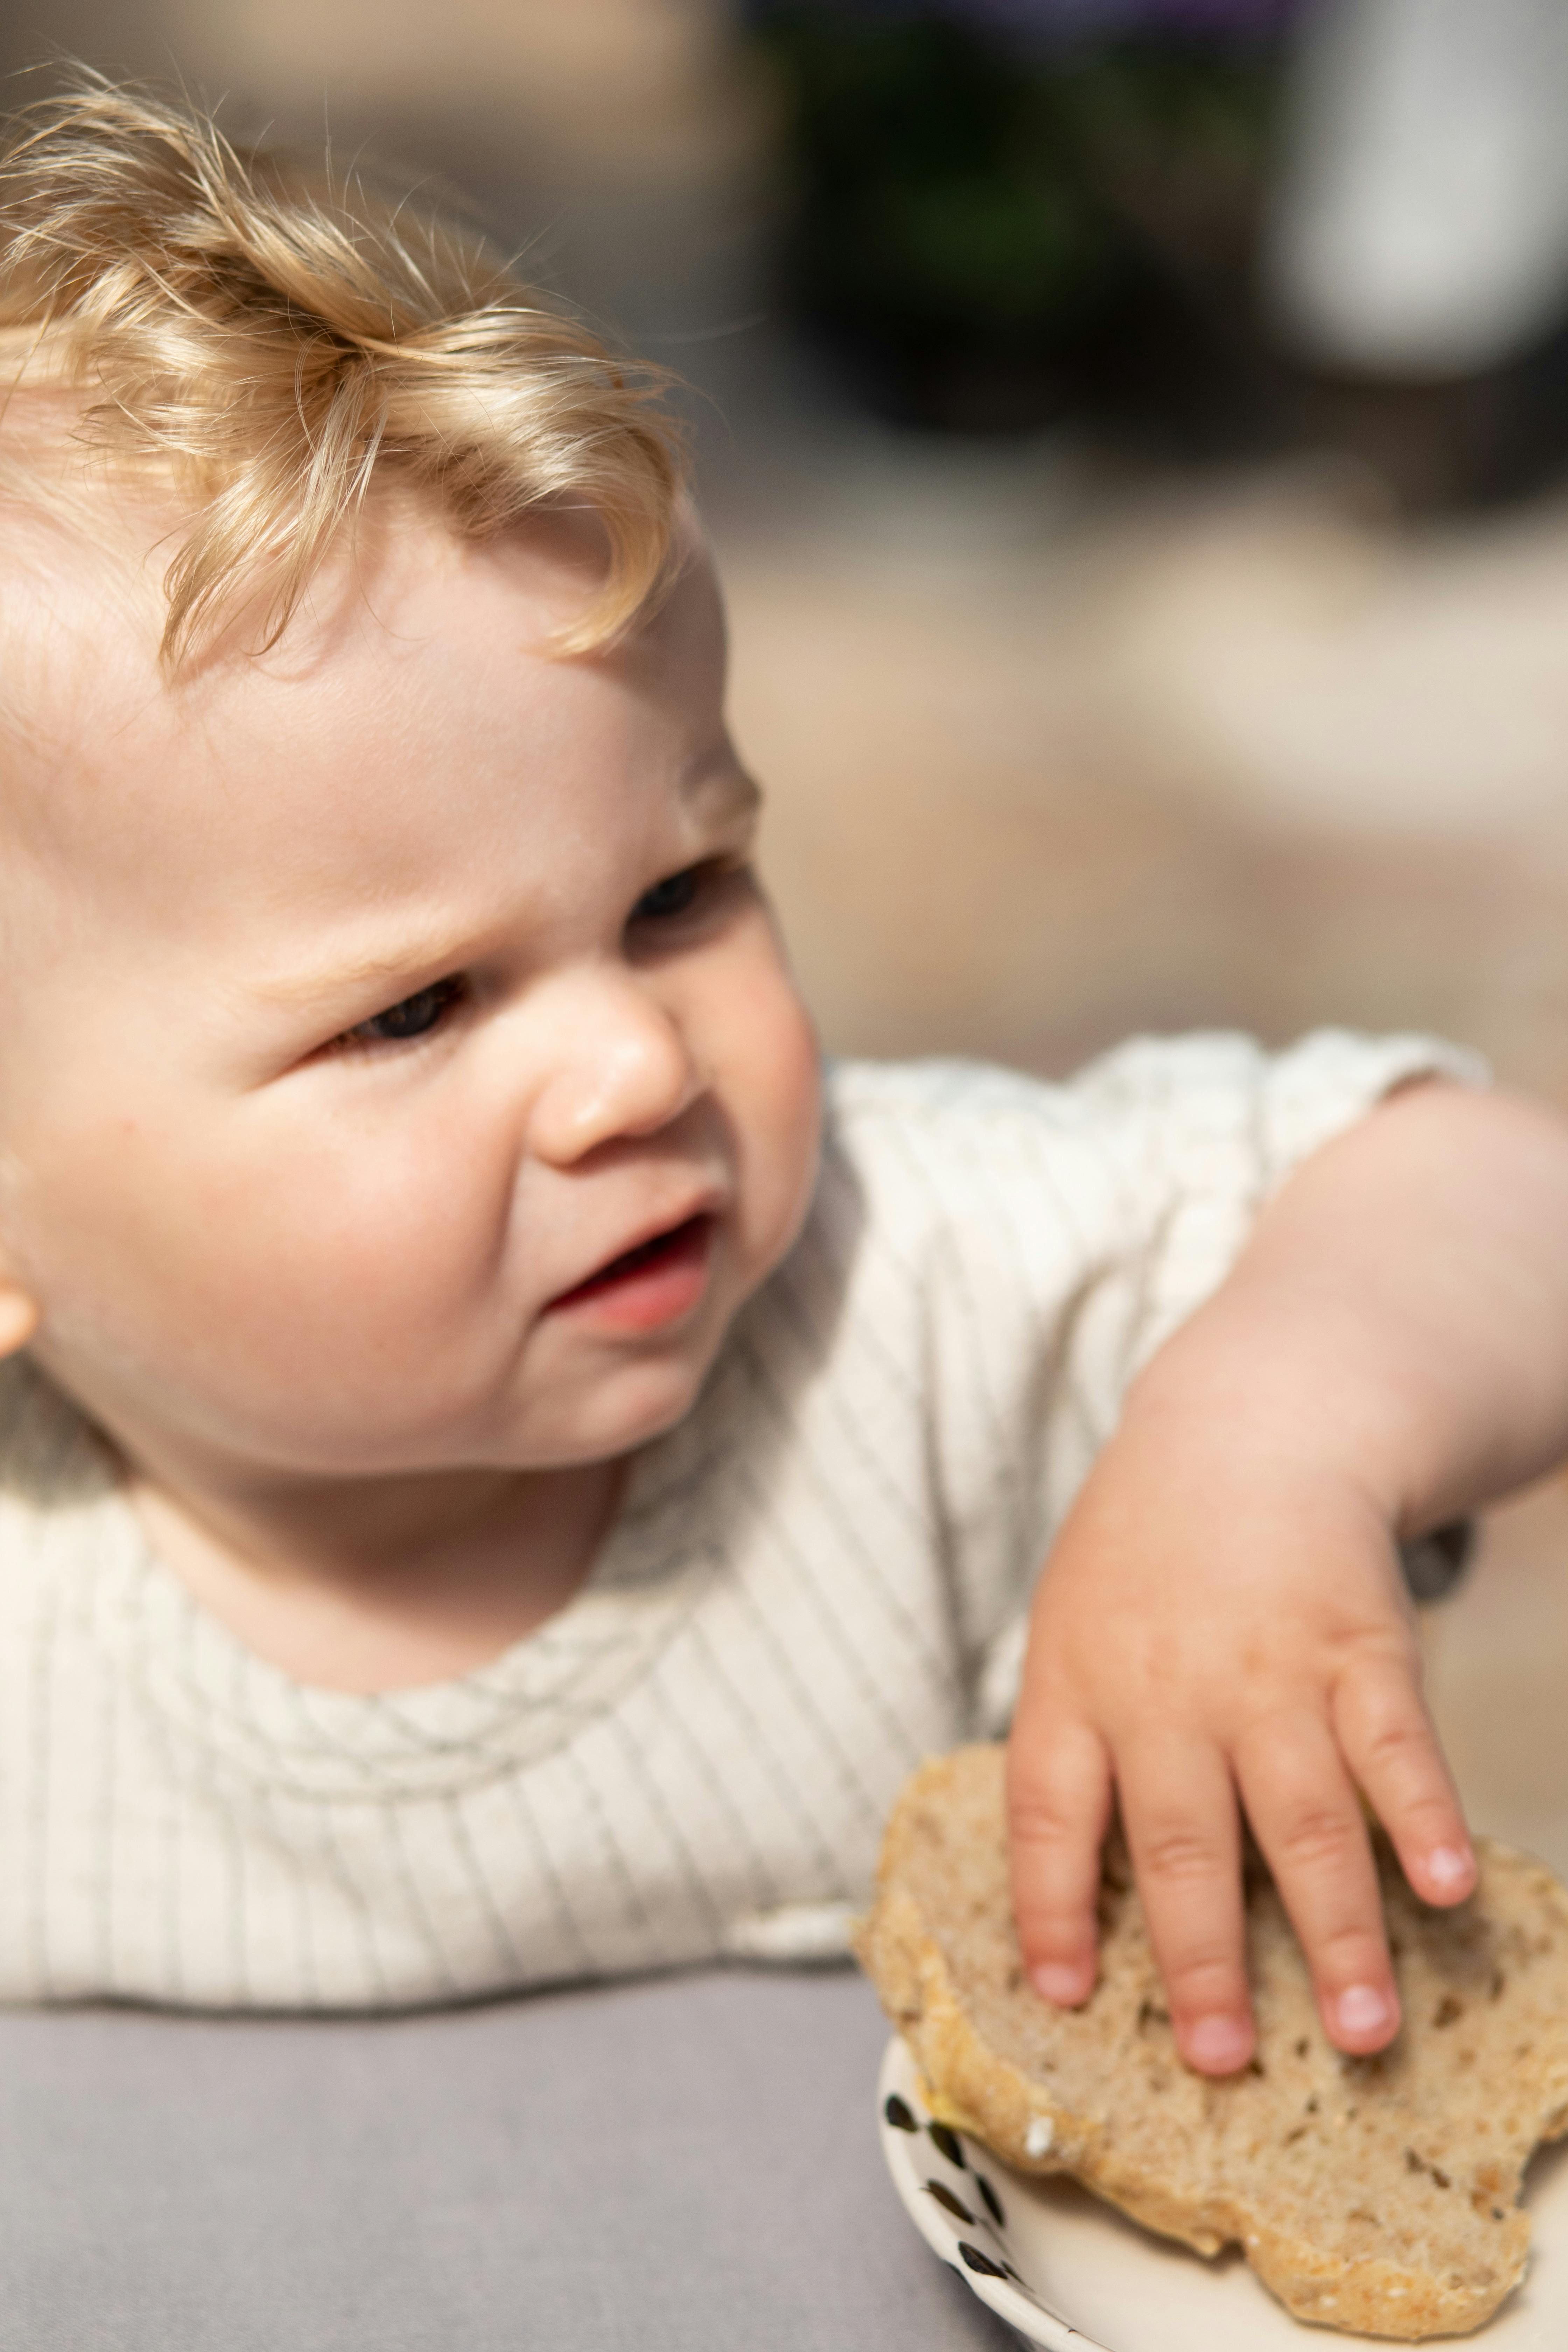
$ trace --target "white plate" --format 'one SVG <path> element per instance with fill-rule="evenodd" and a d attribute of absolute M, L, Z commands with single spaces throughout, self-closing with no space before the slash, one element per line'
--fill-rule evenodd
<path fill-rule="evenodd" d="M 1142 2230 L 1069 2182 L 1027 2177 L 1008 2169 L 975 2141 L 932 2123 L 921 2097 L 919 2072 L 897 2034 L 885 2053 L 879 2089 L 880 2134 L 885 2158 L 899 2194 L 923 2237 L 983 2300 L 1033 2344 L 1058 2352 L 1305 2352 L 1310 2347 L 1387 2340 L 1338 2336 L 1295 2322 L 1256 2280 L 1235 2249 L 1211 2263 Z M 1528 2201 L 1533 2222 L 1532 2258 L 1525 2281 L 1477 2338 L 1488 2352 L 1568 2352 L 1568 2143 L 1538 2158 L 1530 2173 Z"/>

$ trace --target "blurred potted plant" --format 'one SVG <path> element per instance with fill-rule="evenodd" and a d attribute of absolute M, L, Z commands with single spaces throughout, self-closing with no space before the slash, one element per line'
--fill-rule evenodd
<path fill-rule="evenodd" d="M 1082 407 L 1202 433 L 1248 403 L 1251 344 L 1237 326 L 1272 117 L 1286 0 L 754 0 L 752 21 L 782 90 L 788 189 L 783 258 L 788 300 L 874 410 L 900 422 L 967 430 L 1028 428 Z"/>

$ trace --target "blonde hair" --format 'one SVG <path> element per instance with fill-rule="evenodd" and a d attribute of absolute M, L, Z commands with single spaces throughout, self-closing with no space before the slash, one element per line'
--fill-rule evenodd
<path fill-rule="evenodd" d="M 432 492 L 456 529 L 484 537 L 547 505 L 584 504 L 598 514 L 610 547 L 605 581 L 557 645 L 571 653 L 605 644 L 645 608 L 668 572 L 684 471 L 680 436 L 658 404 L 669 379 L 620 361 L 584 326 L 526 289 L 478 236 L 436 214 L 331 183 L 262 148 L 238 148 L 193 107 L 79 69 L 68 92 L 24 110 L 0 158 L 0 384 L 64 387 L 76 394 L 75 435 L 120 459 L 163 469 L 193 510 L 167 572 L 163 659 L 170 668 L 259 594 L 262 646 L 274 644 L 378 471 Z"/>

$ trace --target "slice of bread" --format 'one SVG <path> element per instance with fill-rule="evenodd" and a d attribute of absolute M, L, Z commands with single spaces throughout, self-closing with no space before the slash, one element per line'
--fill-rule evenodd
<path fill-rule="evenodd" d="M 1066 2171 L 1139 2221 L 1209 2255 L 1237 2242 L 1264 2282 L 1299 2319 L 1405 2340 L 1468 2331 L 1488 2319 L 1523 2273 L 1530 2227 L 1517 2202 L 1524 2164 L 1537 2144 L 1568 2131 L 1568 1894 L 1541 1864 L 1482 1840 L 1479 1891 L 1456 1910 L 1432 1910 L 1413 1896 L 1386 1845 L 1378 1855 L 1388 1927 L 1405 2021 L 1394 2047 L 1375 2058 L 1345 2058 L 1330 2044 L 1319 2021 L 1303 1957 L 1267 1872 L 1250 1864 L 1246 1899 L 1258 2052 L 1242 2074 L 1218 2081 L 1191 2072 L 1179 2058 L 1131 1874 L 1113 1841 L 1102 1881 L 1100 1980 L 1082 2010 L 1062 2013 L 1040 2000 L 1024 1979 L 1008 1892 L 1001 1748 L 970 1748 L 924 1764 L 902 1791 L 886 1835 L 875 1906 L 857 1935 L 859 1956 L 928 2083 L 938 2112 L 1025 2171 Z"/>

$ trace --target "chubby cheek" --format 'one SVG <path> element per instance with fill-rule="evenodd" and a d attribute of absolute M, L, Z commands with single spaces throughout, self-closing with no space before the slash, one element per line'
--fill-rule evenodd
<path fill-rule="evenodd" d="M 707 1057 L 720 1107 L 730 1126 L 739 1179 L 737 1229 L 745 1293 L 749 1294 L 777 1265 L 795 1237 L 808 1208 L 816 1174 L 821 1127 L 820 1053 L 814 1029 L 783 961 L 770 921 L 763 915 L 751 952 L 732 966 L 725 985 L 714 992 L 708 1028 Z"/>
<path fill-rule="evenodd" d="M 247 1355 L 286 1386 L 306 1379 L 317 1391 L 316 1410 L 396 1436 L 413 1433 L 426 1418 L 439 1425 L 484 1379 L 509 1333 L 499 1281 L 514 1163 L 484 1135 L 461 1135 L 437 1125 L 342 1153 L 305 1155 L 291 1188 L 293 1200 L 266 1212 L 235 1262 L 252 1340 Z M 212 1269 L 218 1284 L 230 1278 L 219 1264 Z"/>
<path fill-rule="evenodd" d="M 224 1427 L 306 1453 L 344 1443 L 405 1443 L 446 1419 L 482 1371 L 482 1357 L 502 1344 L 494 1276 L 504 1234 L 510 1167 L 479 1137 L 456 1146 L 450 1129 L 374 1139 L 349 1133 L 306 1139 L 285 1130 L 246 1139 L 254 1148 L 216 1158 L 180 1154 L 177 1133 L 165 1123 L 146 1153 L 122 1135 L 110 1176 L 93 1200 L 60 1196 L 58 1278 L 44 1284 L 55 1367 L 70 1384 L 77 1352 L 84 1356 L 75 1385 L 89 1393 L 99 1370 L 122 1366 L 179 1418 L 219 1434 Z"/>

